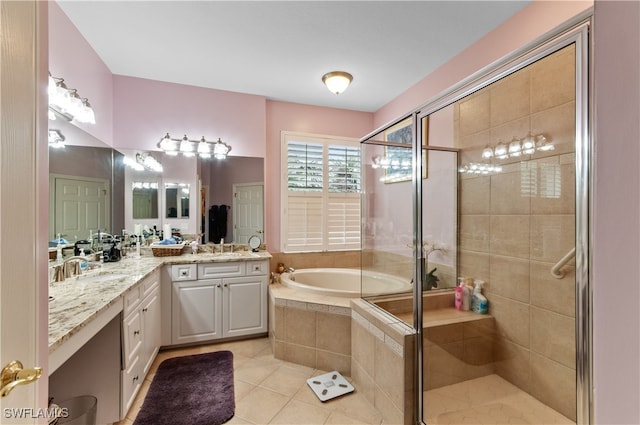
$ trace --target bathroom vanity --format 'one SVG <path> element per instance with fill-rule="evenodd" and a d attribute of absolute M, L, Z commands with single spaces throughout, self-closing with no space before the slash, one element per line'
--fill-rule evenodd
<path fill-rule="evenodd" d="M 187 254 L 171 257 L 144 256 L 138 259 L 125 259 L 116 263 L 104 263 L 99 271 L 50 284 L 49 347 L 50 394 L 56 401 L 82 394 L 94 394 L 98 399 L 98 423 L 110 423 L 122 420 L 131 406 L 160 348 L 266 334 L 267 330 L 267 291 L 270 253 L 242 251 L 222 254 Z"/>

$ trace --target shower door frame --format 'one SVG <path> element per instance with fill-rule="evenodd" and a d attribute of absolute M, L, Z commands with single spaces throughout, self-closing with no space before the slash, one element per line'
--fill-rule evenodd
<path fill-rule="evenodd" d="M 414 235 L 416 241 L 421 240 L 422 194 L 421 190 L 423 149 L 421 119 L 519 70 L 552 53 L 575 43 L 575 82 L 576 86 L 575 113 L 575 239 L 576 254 L 575 291 L 576 324 L 575 328 L 576 344 L 576 424 L 591 424 L 593 420 L 592 390 L 592 294 L 590 282 L 591 246 L 592 224 L 590 219 L 592 208 L 592 154 L 593 149 L 592 126 L 589 119 L 592 114 L 592 65 L 589 59 L 593 51 L 590 36 L 593 10 L 588 10 L 515 52 L 489 65 L 411 112 L 364 137 L 363 142 L 394 124 L 409 117 L 413 118 L 413 151 Z M 415 357 L 415 416 L 417 424 L 424 424 L 422 348 L 422 297 L 417 288 L 414 292 L 414 328 L 416 332 Z M 414 280 L 423 275 L 422 250 L 414 249 L 415 261 Z"/>

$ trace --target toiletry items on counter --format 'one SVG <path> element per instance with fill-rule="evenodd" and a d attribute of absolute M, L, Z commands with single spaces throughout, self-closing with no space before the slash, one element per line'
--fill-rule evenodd
<path fill-rule="evenodd" d="M 473 279 L 469 277 L 465 277 L 467 278 L 463 278 L 462 299 L 462 311 L 471 311 L 471 301 L 473 288 L 472 285 Z"/>
<path fill-rule="evenodd" d="M 463 278 L 458 278 L 458 284 L 455 289 L 454 298 L 454 304 L 456 309 L 458 310 L 462 310 L 463 294 Z"/>
<path fill-rule="evenodd" d="M 482 287 L 485 282 L 481 280 L 475 280 L 474 282 L 475 286 L 473 290 L 471 302 L 471 308 L 473 312 L 482 314 L 487 313 L 488 309 L 488 303 L 486 297 L 482 293 Z"/>

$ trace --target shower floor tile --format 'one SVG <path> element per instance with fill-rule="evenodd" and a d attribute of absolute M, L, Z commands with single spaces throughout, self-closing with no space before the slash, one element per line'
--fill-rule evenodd
<path fill-rule="evenodd" d="M 475 379 L 424 392 L 424 401 L 426 421 L 431 425 L 460 424 L 529 424 L 534 425 L 571 424 L 575 423 L 495 374 L 484 377 Z"/>

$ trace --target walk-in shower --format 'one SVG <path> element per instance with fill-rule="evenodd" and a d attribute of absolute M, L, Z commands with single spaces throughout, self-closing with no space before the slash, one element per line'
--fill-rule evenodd
<path fill-rule="evenodd" d="M 569 28 L 478 74 L 441 97 L 365 137 L 362 146 L 364 173 L 362 270 L 392 274 L 412 282 L 413 294 L 389 294 L 364 299 L 411 328 L 416 341 L 396 353 L 416 355 L 404 359 L 405 371 L 410 370 L 414 378 L 404 377 L 405 397 L 396 397 L 396 403 L 415 408 L 403 416 L 404 424 L 422 420 L 428 423 L 502 423 L 588 423 L 589 407 L 588 357 L 589 333 L 587 277 L 588 183 L 587 23 Z M 453 290 L 459 276 L 486 281 L 484 292 L 490 302 L 488 316 L 455 310 Z"/>

